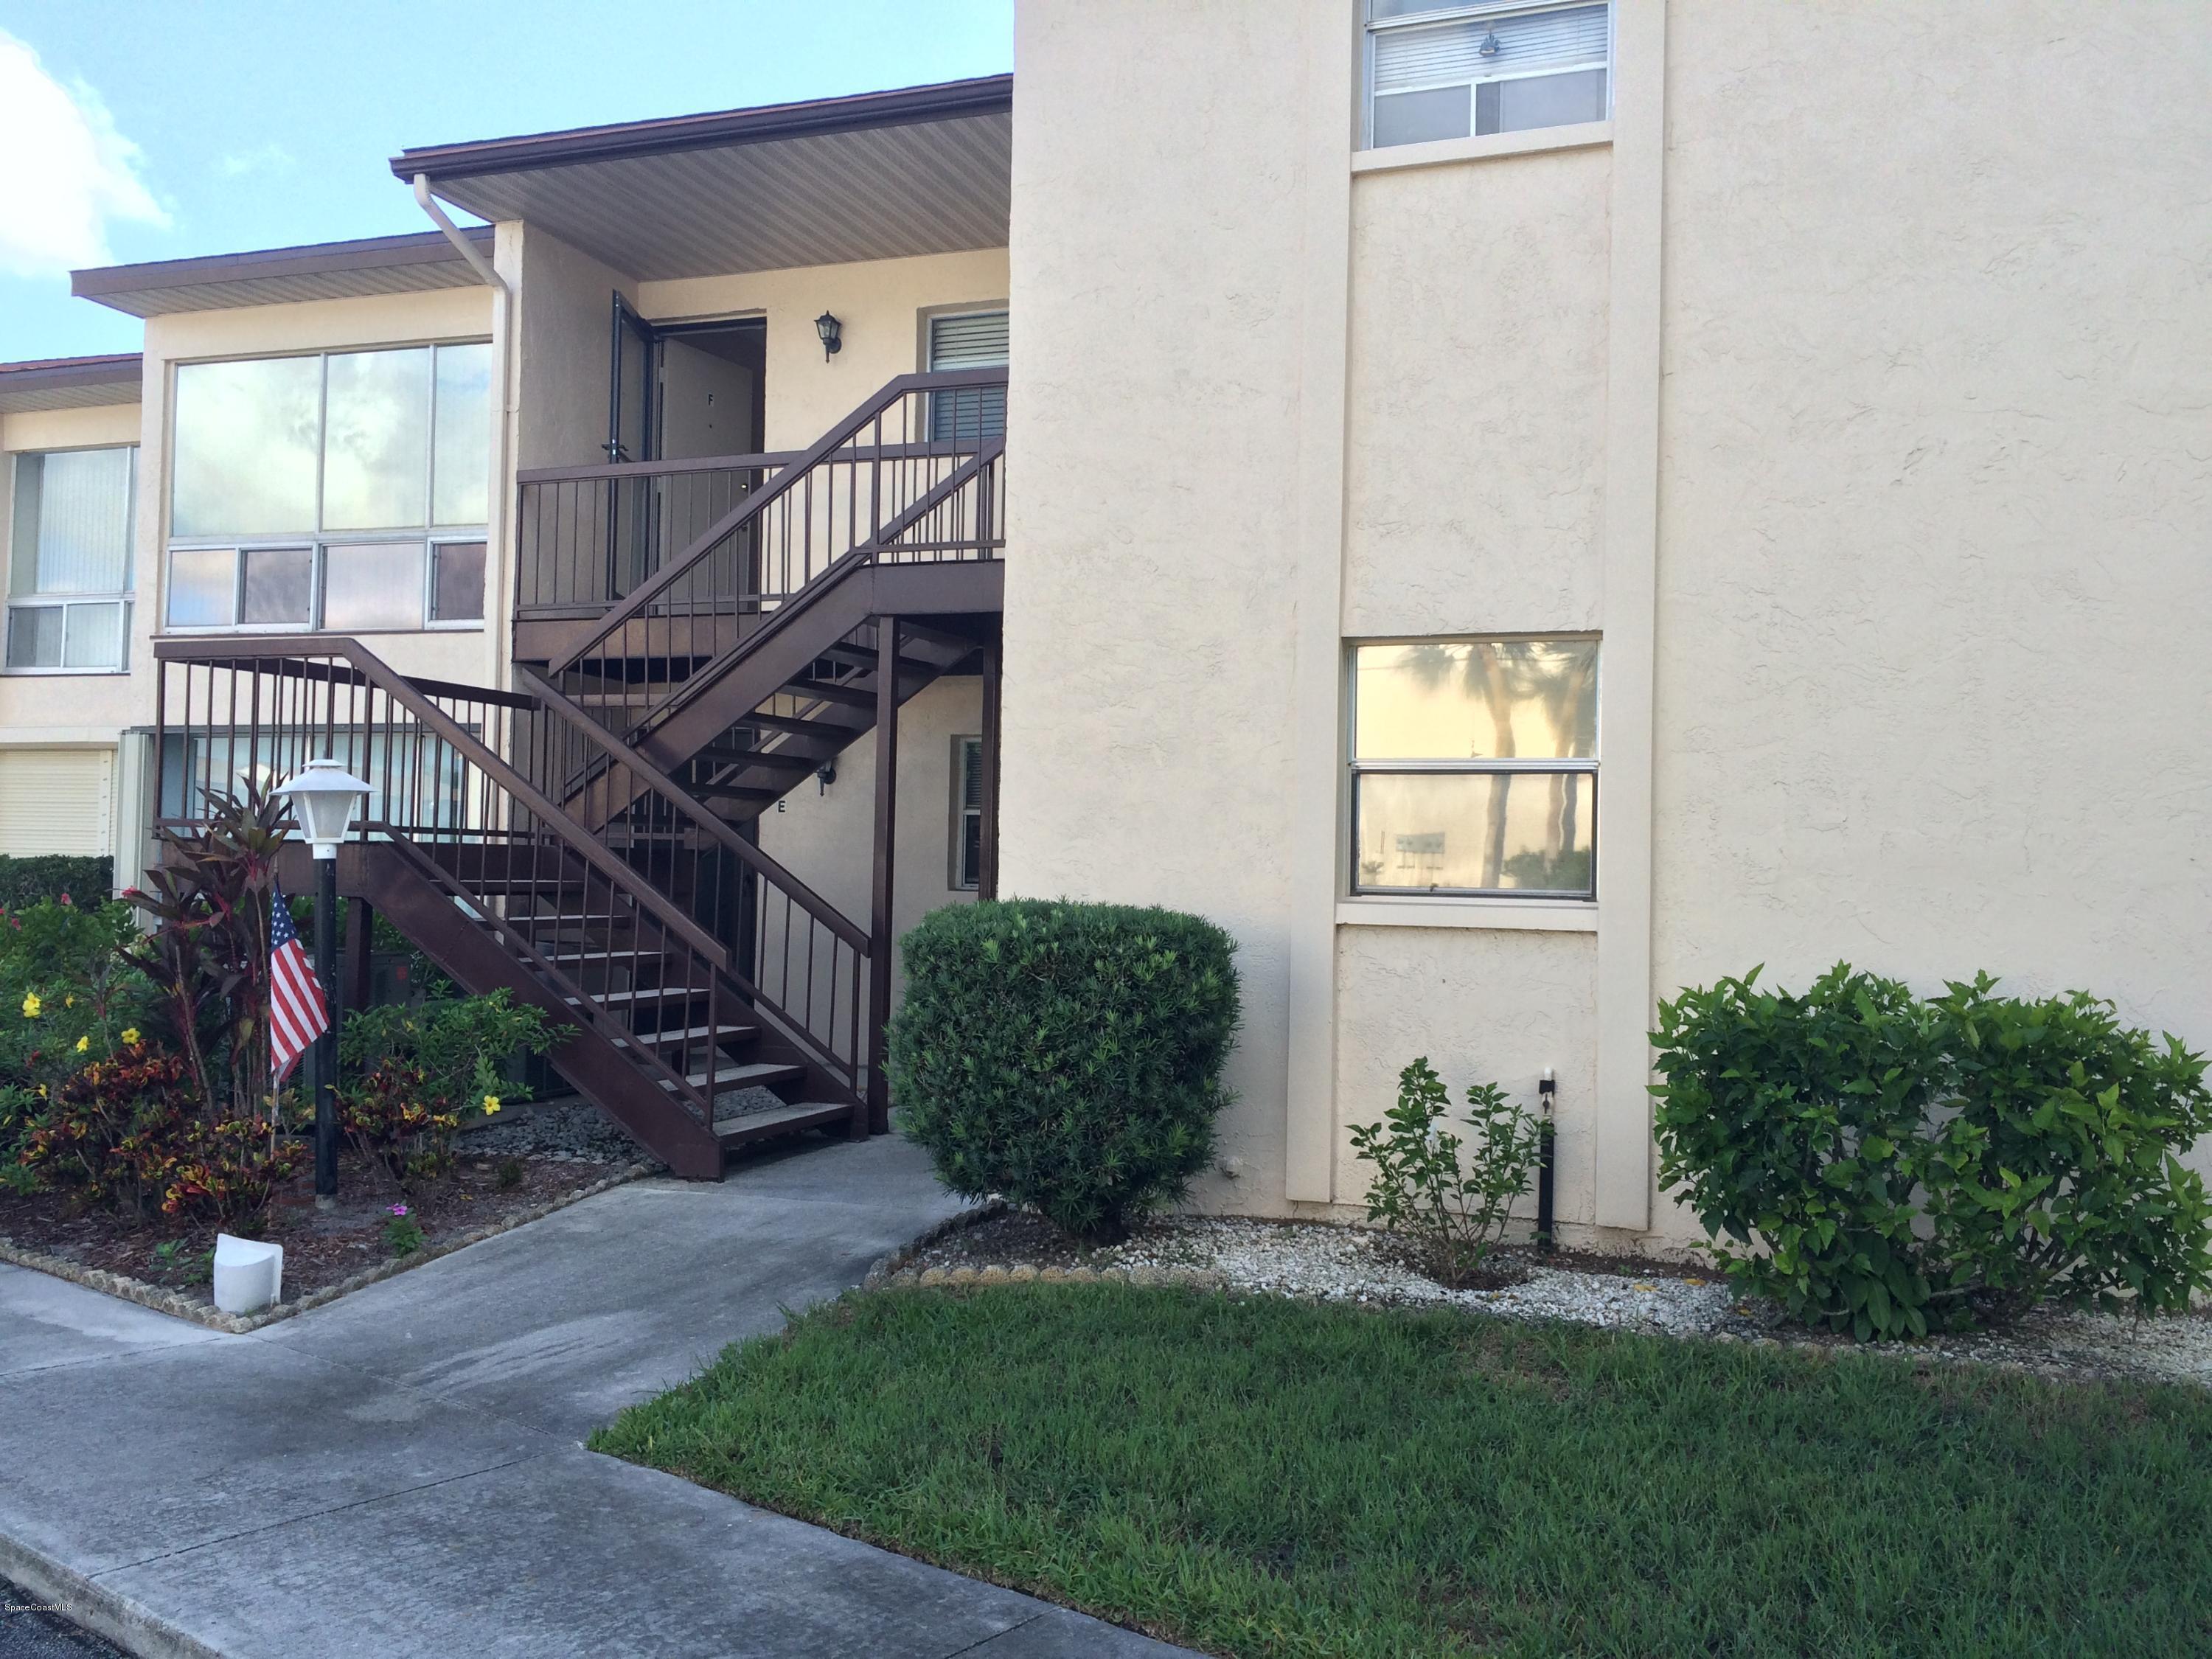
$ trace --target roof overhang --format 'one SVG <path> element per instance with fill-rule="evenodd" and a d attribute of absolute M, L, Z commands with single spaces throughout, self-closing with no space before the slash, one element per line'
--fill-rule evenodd
<path fill-rule="evenodd" d="M 1012 77 L 1001 76 L 889 92 L 406 150 L 390 163 L 403 180 L 425 174 L 438 197 L 488 221 L 516 220 L 543 229 L 634 278 L 650 281 L 1005 246 L 1010 213 Z"/>
<path fill-rule="evenodd" d="M 0 415 L 135 404 L 141 400 L 142 356 L 135 353 L 0 364 Z"/>
<path fill-rule="evenodd" d="M 76 270 L 72 273 L 72 294 L 140 318 L 177 313 L 476 286 L 481 279 L 441 231 Z M 463 230 L 471 241 L 488 249 L 494 233 L 489 224 Z"/>

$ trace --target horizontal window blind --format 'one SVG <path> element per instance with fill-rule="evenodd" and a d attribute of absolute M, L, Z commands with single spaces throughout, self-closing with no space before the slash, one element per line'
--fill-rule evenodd
<path fill-rule="evenodd" d="M 1483 18 L 1422 27 L 1376 30 L 1374 36 L 1374 89 L 1378 94 L 1425 87 L 1604 66 L 1608 57 L 1608 6 L 1599 4 L 1526 15 Z M 1494 41 L 1493 50 L 1484 52 L 1487 41 Z"/>
<path fill-rule="evenodd" d="M 1005 365 L 1009 362 L 1008 313 L 994 312 L 933 318 L 930 334 L 930 369 L 943 371 Z"/>

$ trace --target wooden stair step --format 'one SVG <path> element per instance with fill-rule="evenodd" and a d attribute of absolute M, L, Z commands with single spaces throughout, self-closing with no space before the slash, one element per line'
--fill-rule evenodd
<path fill-rule="evenodd" d="M 852 1124 L 853 1107 L 838 1103 L 805 1103 L 715 1121 L 713 1127 L 726 1148 L 769 1136 L 816 1128 L 841 1129 Z"/>
<path fill-rule="evenodd" d="M 732 722 L 734 727 L 787 733 L 796 736 L 822 738 L 841 744 L 853 741 L 866 727 L 823 719 L 768 714 L 755 710 Z"/>
<path fill-rule="evenodd" d="M 619 1048 L 627 1048 L 635 1043 L 644 1048 L 664 1048 L 700 1041 L 730 1042 L 751 1039 L 759 1034 L 759 1027 L 751 1025 L 726 1024 L 715 1026 L 696 1025 L 639 1034 L 615 1040 L 614 1046 Z"/>
<path fill-rule="evenodd" d="M 702 1070 L 688 1073 L 684 1080 L 695 1088 L 720 1092 L 749 1087 L 770 1087 L 775 1084 L 800 1080 L 805 1076 L 805 1067 L 793 1064 L 757 1061 L 722 1065 L 710 1072 Z M 660 1085 L 665 1089 L 672 1086 L 664 1079 Z"/>
<path fill-rule="evenodd" d="M 720 765 L 779 769 L 797 773 L 811 773 L 823 764 L 821 758 L 773 750 L 744 750 L 715 745 L 699 751 L 694 759 Z"/>
<path fill-rule="evenodd" d="M 595 994 L 586 998 L 566 997 L 563 1001 L 569 1006 L 579 1006 L 586 1002 L 606 1006 L 633 1006 L 649 1001 L 671 1001 L 703 999 L 708 994 L 707 988 L 680 985 L 634 988 Z"/>
<path fill-rule="evenodd" d="M 803 699 L 810 699 L 854 708 L 872 708 L 877 702 L 873 689 L 836 683 L 811 681 L 790 681 L 781 687 L 781 694 Z"/>

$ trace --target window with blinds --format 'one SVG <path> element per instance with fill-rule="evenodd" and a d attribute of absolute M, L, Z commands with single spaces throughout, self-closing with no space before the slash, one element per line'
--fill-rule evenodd
<path fill-rule="evenodd" d="M 982 838 L 983 775 L 983 745 L 980 737 L 961 737 L 954 738 L 952 854 L 951 886 L 957 890 L 979 891 Z"/>
<path fill-rule="evenodd" d="M 938 315 L 928 321 L 928 368 L 932 373 L 983 368 L 1003 368 L 1009 362 L 1008 313 L 1002 310 Z M 935 393 L 931 400 L 931 432 L 934 441 L 973 442 L 1005 434 L 1006 389 L 1000 386 Z"/>
<path fill-rule="evenodd" d="M 1611 5 L 1449 4 L 1442 0 L 1369 0 L 1369 143 L 1376 148 L 1603 120 L 1610 110 Z"/>
<path fill-rule="evenodd" d="M 118 672 L 125 667 L 127 640 L 136 448 L 119 447 L 19 454 L 15 460 L 9 564 L 6 667 L 21 672 Z"/>

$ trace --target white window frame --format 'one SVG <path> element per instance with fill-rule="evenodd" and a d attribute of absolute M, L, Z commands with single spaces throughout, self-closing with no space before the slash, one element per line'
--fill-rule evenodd
<path fill-rule="evenodd" d="M 324 531 L 324 435 L 327 431 L 327 360 L 334 356 L 431 348 L 433 354 L 427 392 L 428 416 L 424 505 L 426 514 L 434 511 L 437 391 L 436 348 L 491 344 L 487 337 L 464 337 L 337 345 L 302 352 L 257 354 L 234 358 L 195 359 L 173 365 L 173 369 L 210 362 L 261 362 L 307 356 L 325 362 L 319 381 L 314 527 L 251 536 L 169 537 L 163 544 L 157 635 L 275 635 L 330 632 L 324 625 L 325 554 L 331 546 L 419 543 L 424 547 L 419 623 L 413 628 L 346 630 L 361 634 L 481 631 L 489 625 L 492 605 L 489 525 L 422 525 L 379 530 Z M 242 620 L 244 554 L 257 550 L 311 550 L 310 617 L 304 623 L 246 623 Z M 178 625 L 167 619 L 172 557 L 177 551 L 233 550 L 231 623 Z M 474 620 L 434 621 L 436 548 L 443 543 L 486 544 L 484 615 Z M 162 507 L 165 525 L 173 502 L 177 433 L 173 418 L 167 436 Z M 488 467 L 491 453 L 490 431 L 486 432 Z"/>
<path fill-rule="evenodd" d="M 1344 690 L 1341 750 L 1346 763 L 1340 817 L 1340 897 L 1355 906 L 1416 902 L 1459 906 L 1551 908 L 1562 905 L 1593 908 L 1597 899 L 1598 775 L 1601 754 L 1587 757 L 1539 757 L 1440 759 L 1360 756 L 1358 747 L 1358 659 L 1361 647 L 1424 644 L 1491 644 L 1510 641 L 1589 641 L 1599 647 L 1594 729 L 1602 736 L 1603 635 L 1592 631 L 1568 629 L 1551 632 L 1464 633 L 1365 638 L 1346 641 L 1343 660 Z M 1364 775 L 1586 775 L 1590 781 L 1589 811 L 1591 877 L 1589 888 L 1580 890 L 1517 888 L 1419 888 L 1364 886 L 1359 873 L 1358 791 Z"/>
<path fill-rule="evenodd" d="M 975 753 L 978 769 L 983 764 L 983 739 L 979 734 L 957 734 L 951 738 L 950 883 L 951 890 L 981 894 L 980 834 L 981 830 L 982 807 L 981 801 L 970 805 L 966 799 L 967 762 L 971 750 Z M 966 868 L 967 829 L 969 818 L 975 820 L 979 833 L 978 865 L 972 872 Z"/>
<path fill-rule="evenodd" d="M 1445 24 L 1582 9 L 1597 0 L 1486 0 L 1402 16 L 1378 18 L 1372 15 L 1371 0 L 1363 0 L 1360 149 L 1374 151 L 1375 45 L 1377 35 Z M 1461 86 L 1470 88 L 1469 138 L 1474 137 L 1474 88 L 1480 85 L 1602 69 L 1606 74 L 1606 118 L 1610 118 L 1615 82 L 1613 70 L 1617 23 L 1615 0 L 1604 0 L 1607 6 L 1607 45 L 1603 60 L 1485 77 L 1474 82 L 1453 78 L 1394 90 L 1400 92 L 1432 91 Z M 1525 131 L 1537 132 L 1553 130 L 1539 127 Z"/>
<path fill-rule="evenodd" d="M 7 600 L 0 621 L 0 674 L 29 677 L 119 675 L 130 673 L 130 641 L 135 598 L 137 513 L 139 477 L 139 444 L 75 445 L 6 453 L 9 511 L 7 526 L 9 538 L 5 562 L 0 562 L 0 577 L 7 582 Z M 123 588 L 113 592 L 17 594 L 13 591 L 12 574 L 16 551 L 12 544 L 15 470 L 25 457 L 119 450 L 128 453 Z M 63 610 L 63 664 L 52 665 L 10 665 L 6 660 L 14 612 L 19 610 L 56 609 Z M 67 665 L 70 610 L 94 605 L 117 606 L 118 634 L 114 666 L 71 666 Z"/>

